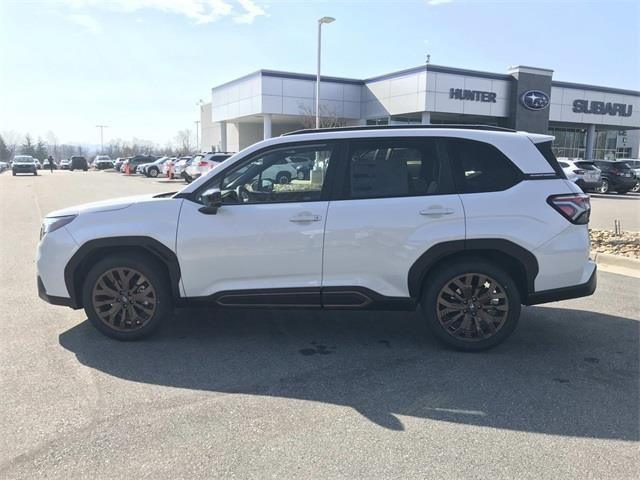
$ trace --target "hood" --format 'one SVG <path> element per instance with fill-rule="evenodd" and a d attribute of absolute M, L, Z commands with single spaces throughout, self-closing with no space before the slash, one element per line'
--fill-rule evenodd
<path fill-rule="evenodd" d="M 88 203 L 66 208 L 48 213 L 45 217 L 56 217 L 86 213 L 102 212 L 125 209 L 133 204 L 152 199 L 157 194 L 146 194 L 144 195 L 140 195 L 113 199 L 102 201 Z"/>

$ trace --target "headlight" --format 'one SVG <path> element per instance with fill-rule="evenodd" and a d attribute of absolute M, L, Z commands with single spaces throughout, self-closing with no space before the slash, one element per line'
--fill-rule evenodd
<path fill-rule="evenodd" d="M 54 231 L 68 224 L 75 219 L 77 215 L 68 215 L 70 216 L 54 217 L 48 217 L 44 218 L 41 229 L 40 238 L 43 238 L 46 234 Z"/>

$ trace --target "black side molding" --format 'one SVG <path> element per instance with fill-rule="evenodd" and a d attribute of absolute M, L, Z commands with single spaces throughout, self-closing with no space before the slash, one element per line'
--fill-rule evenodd
<path fill-rule="evenodd" d="M 533 305 L 589 296 L 595 292 L 597 284 L 597 268 L 596 268 L 587 282 L 579 285 L 530 293 L 525 304 L 526 305 Z"/>
<path fill-rule="evenodd" d="M 410 269 L 408 277 L 408 285 L 411 298 L 418 299 L 424 281 L 431 267 L 439 261 L 452 254 L 468 253 L 470 254 L 488 252 L 496 252 L 507 256 L 517 261 L 524 271 L 525 280 L 523 300 L 530 294 L 534 292 L 534 282 L 539 270 L 538 264 L 534 255 L 524 248 L 510 241 L 502 239 L 467 239 L 440 243 L 430 248 L 417 259 Z"/>

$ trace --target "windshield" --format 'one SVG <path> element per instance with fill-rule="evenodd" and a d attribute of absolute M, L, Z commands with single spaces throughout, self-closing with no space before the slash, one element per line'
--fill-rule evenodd
<path fill-rule="evenodd" d="M 35 161 L 33 157 L 27 156 L 18 156 L 14 157 L 14 162 L 29 163 L 34 163 Z"/>

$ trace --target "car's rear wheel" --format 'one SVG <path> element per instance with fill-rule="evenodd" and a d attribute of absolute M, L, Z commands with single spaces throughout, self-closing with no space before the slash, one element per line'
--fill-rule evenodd
<path fill-rule="evenodd" d="M 291 175 L 287 172 L 280 172 L 276 177 L 276 183 L 281 184 L 287 184 L 291 182 Z"/>
<path fill-rule="evenodd" d="M 88 318 L 95 327 L 107 336 L 120 340 L 135 340 L 151 335 L 172 313 L 172 297 L 167 276 L 155 260 L 149 257 L 127 254 L 108 256 L 94 265 L 87 274 L 83 289 L 83 304 Z"/>
<path fill-rule="evenodd" d="M 639 191 L 640 191 L 640 182 L 637 182 L 631 190 L 631 191 L 635 193 Z"/>
<path fill-rule="evenodd" d="M 298 180 L 303 180 L 305 179 L 305 175 L 304 171 L 300 170 L 297 172 L 297 176 Z"/>
<path fill-rule="evenodd" d="M 599 193 L 605 194 L 608 193 L 610 188 L 609 181 L 606 179 L 602 179 L 600 186 L 595 190 Z"/>
<path fill-rule="evenodd" d="M 516 328 L 520 314 L 521 306 L 520 296 L 514 281 L 506 272 L 490 263 L 480 259 L 469 259 L 452 263 L 429 276 L 426 281 L 421 301 L 422 308 L 429 326 L 435 335 L 447 346 L 464 351 L 479 351 L 494 347 L 506 339 Z"/>

